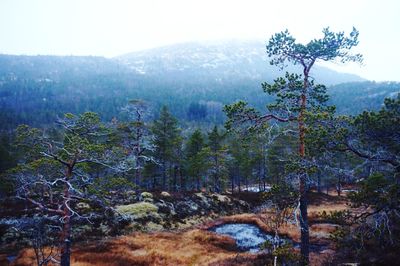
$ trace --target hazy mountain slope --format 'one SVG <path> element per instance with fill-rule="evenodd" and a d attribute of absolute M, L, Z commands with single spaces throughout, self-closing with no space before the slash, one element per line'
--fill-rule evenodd
<path fill-rule="evenodd" d="M 356 114 L 366 110 L 375 110 L 380 109 L 383 105 L 384 99 L 388 97 L 396 97 L 400 92 L 400 82 L 375 82 L 367 81 L 365 82 L 356 82 L 339 84 L 329 88 L 329 93 L 331 97 L 330 103 L 337 105 L 337 112 L 340 114 Z"/>
<path fill-rule="evenodd" d="M 205 78 L 211 80 L 215 79 L 221 81 L 232 79 L 246 79 L 260 82 L 265 81 L 270 81 L 285 72 L 278 70 L 276 66 L 271 66 L 265 51 L 265 45 L 261 42 L 252 41 L 247 42 L 231 41 L 232 42 L 188 43 L 162 47 L 124 55 L 117 57 L 117 58 L 135 72 L 147 76 L 160 76 L 168 80 L 168 77 L 186 82 L 191 82 L 190 78 Z M 312 75 L 318 78 L 318 82 L 328 85 L 337 84 L 345 82 L 364 81 L 361 77 L 355 75 L 344 73 L 340 73 L 324 67 L 316 66 Z M 288 71 L 298 71 L 298 68 L 290 67 Z"/>
<path fill-rule="evenodd" d="M 121 109 L 131 98 L 141 98 L 150 102 L 154 114 L 162 104 L 168 105 L 173 113 L 182 121 L 194 120 L 212 123 L 222 123 L 224 119 L 221 109 L 223 105 L 242 99 L 261 109 L 272 99 L 263 93 L 260 83 L 264 81 L 270 81 L 284 73 L 275 67 L 270 66 L 264 52 L 264 44 L 254 42 L 233 42 L 226 43 L 198 44 L 194 43 L 169 46 L 130 54 L 111 59 L 99 57 L 20 56 L 0 55 L 0 117 L 1 129 L 10 129 L 21 123 L 40 126 L 52 123 L 56 118 L 66 112 L 79 113 L 86 111 L 97 111 L 106 120 L 116 117 L 123 119 Z M 318 81 L 328 84 L 336 84 L 329 89 L 333 104 L 337 104 L 339 113 L 358 113 L 365 109 L 376 109 L 380 107 L 385 97 L 392 96 L 399 91 L 399 83 L 376 83 L 363 81 L 359 76 L 340 73 L 324 68 L 316 68 L 314 75 Z M 337 84 L 352 81 L 351 83 Z"/>

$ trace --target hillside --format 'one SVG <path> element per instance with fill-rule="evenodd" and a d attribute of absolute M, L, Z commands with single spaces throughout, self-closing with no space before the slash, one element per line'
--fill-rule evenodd
<path fill-rule="evenodd" d="M 207 81 L 208 84 L 228 82 L 231 80 L 239 80 L 243 79 L 257 82 L 270 81 L 278 76 L 280 71 L 275 67 L 270 65 L 265 50 L 265 45 L 263 42 L 251 41 L 244 42 L 236 41 L 224 42 L 195 43 L 189 43 L 167 46 L 124 55 L 117 57 L 117 59 L 124 63 L 136 73 L 151 77 L 161 77 L 167 81 L 182 82 L 186 84 L 191 83 Z M 353 81 L 364 81 L 364 79 L 358 76 L 350 74 L 337 72 L 327 68 L 317 66 L 312 74 L 319 79 L 321 83 L 328 85 L 336 84 Z M 286 70 L 292 72 L 300 72 L 298 68 L 292 66 Z"/>
<path fill-rule="evenodd" d="M 223 122 L 224 116 L 221 110 L 223 105 L 242 98 L 261 109 L 270 99 L 262 91 L 260 82 L 269 81 L 284 73 L 269 65 L 265 52 L 263 43 L 254 42 L 203 43 L 182 44 L 158 48 L 129 54 L 110 59 L 101 57 L 51 56 L 22 56 L 0 55 L 0 120 L 2 129 L 11 129 L 22 122 L 37 126 L 45 125 L 53 122 L 57 116 L 66 112 L 79 113 L 90 110 L 100 113 L 103 119 L 108 120 L 114 117 L 122 119 L 121 108 L 131 98 L 141 98 L 150 102 L 154 114 L 162 104 L 169 105 L 172 112 L 181 120 L 188 121 L 193 120 L 219 124 Z M 400 85 L 396 83 L 380 83 L 368 82 L 357 76 L 338 72 L 317 65 L 313 74 L 320 82 L 331 86 L 332 103 L 337 105 L 339 113 L 357 113 L 365 109 L 378 109 L 384 98 L 395 94 L 400 91 Z M 354 99 L 360 102 L 355 107 Z M 293 67 L 288 71 L 297 71 Z"/>

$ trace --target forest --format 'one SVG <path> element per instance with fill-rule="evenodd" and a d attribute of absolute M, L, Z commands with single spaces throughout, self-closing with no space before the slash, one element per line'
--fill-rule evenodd
<path fill-rule="evenodd" d="M 226 76 L 216 68 L 214 75 L 221 75 L 221 80 L 193 75 L 181 76 L 172 70 L 156 78 L 131 71 L 124 62 L 94 57 L 56 57 L 0 56 L 0 102 L 1 110 L 0 175 L 0 263 L 6 265 L 338 265 L 349 263 L 365 265 L 394 265 L 400 246 L 400 84 L 395 82 L 375 82 L 335 74 L 340 83 L 330 82 L 323 76 L 324 70 L 315 65 L 322 61 L 363 62 L 363 55 L 351 52 L 358 44 L 359 33 L 355 28 L 348 34 L 324 28 L 322 37 L 301 45 L 287 30 L 274 34 L 264 49 L 273 68 L 283 68 L 283 72 L 272 72 L 262 81 L 233 74 Z"/>
<path fill-rule="evenodd" d="M 273 96 L 263 93 L 259 86 L 264 81 L 272 82 L 287 71 L 302 74 L 301 69 L 297 66 L 292 66 L 282 71 L 270 65 L 264 52 L 265 48 L 263 43 L 227 43 L 211 46 L 193 45 L 169 46 L 163 49 L 151 50 L 143 55 L 135 54 L 109 59 L 102 57 L 68 56 L 22 56 L 0 55 L 0 128 L 2 132 L 13 130 L 20 124 L 26 124 L 37 127 L 51 127 L 57 119 L 67 113 L 81 114 L 89 110 L 100 114 L 103 121 L 110 121 L 115 117 L 120 120 L 128 121 L 125 113 L 121 109 L 132 99 L 141 99 L 149 103 L 149 120 L 156 118 L 162 106 L 167 105 L 173 115 L 179 119 L 182 127 L 195 127 L 200 124 L 210 129 L 215 125 L 222 126 L 227 117 L 222 110 L 224 105 L 243 99 L 259 110 L 264 110 L 265 105 L 273 101 Z M 400 82 L 377 82 L 365 80 L 355 75 L 337 72 L 317 65 L 311 71 L 311 76 L 316 77 L 319 82 L 327 86 L 331 104 L 336 106 L 338 114 L 355 115 L 365 110 L 379 110 L 385 98 L 395 96 L 400 90 Z M 353 100 L 357 101 L 358 105 L 353 105 Z M 164 58 L 171 58 L 166 63 Z M 141 62 L 147 62 L 143 67 Z M 216 60 L 218 56 L 224 58 Z"/>

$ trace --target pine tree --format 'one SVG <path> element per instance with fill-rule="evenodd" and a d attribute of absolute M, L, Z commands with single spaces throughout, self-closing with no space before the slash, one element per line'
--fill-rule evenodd
<path fill-rule="evenodd" d="M 217 192 L 221 192 L 223 190 L 227 175 L 226 158 L 227 148 L 223 144 L 224 135 L 218 132 L 218 129 L 215 125 L 213 129 L 208 135 L 208 142 L 210 161 L 210 166 L 209 170 L 213 181 L 212 190 Z"/>
<path fill-rule="evenodd" d="M 200 130 L 198 128 L 190 137 L 187 144 L 186 149 L 186 165 L 187 173 L 195 184 L 196 190 L 200 191 L 201 187 L 201 176 L 205 175 L 205 171 L 207 168 L 207 155 L 208 153 L 206 148 L 205 150 L 205 143 L 204 138 Z"/>
<path fill-rule="evenodd" d="M 150 143 L 151 135 L 147 124 L 145 121 L 148 114 L 148 104 L 142 100 L 139 99 L 129 100 L 129 104 L 123 108 L 129 117 L 130 121 L 125 123 L 120 123 L 116 124 L 117 129 L 116 132 L 116 139 L 117 145 L 121 145 L 126 151 L 126 156 L 133 158 L 134 178 L 134 183 L 138 189 L 142 181 L 142 172 L 146 161 L 152 161 L 151 151 L 153 148 Z"/>
<path fill-rule="evenodd" d="M 233 122 L 244 124 L 255 124 L 258 126 L 265 124 L 268 120 L 275 120 L 281 122 L 295 122 L 298 129 L 299 149 L 299 161 L 304 161 L 306 156 L 306 148 L 305 141 L 307 128 L 306 121 L 306 115 L 328 110 L 321 110 L 321 106 L 327 101 L 326 88 L 322 85 L 316 85 L 310 76 L 312 68 L 317 61 L 333 61 L 338 58 L 342 62 L 361 62 L 363 57 L 359 54 L 351 54 L 350 49 L 358 44 L 358 37 L 359 33 L 354 27 L 348 38 L 343 32 L 335 33 L 330 31 L 328 27 L 323 30 L 324 37 L 320 39 L 315 39 L 304 45 L 296 41 L 287 30 L 276 34 L 271 37 L 266 47 L 267 53 L 271 58 L 270 63 L 283 69 L 288 62 L 302 67 L 303 75 L 292 74 L 286 73 L 285 77 L 277 78 L 273 84 L 263 83 L 263 90 L 269 94 L 273 94 L 277 96 L 275 103 L 268 106 L 270 113 L 263 115 L 253 108 L 248 108 L 246 103 L 242 101 L 233 105 L 224 107 L 230 120 L 226 126 L 231 127 Z M 300 194 L 299 201 L 300 205 L 301 257 L 301 265 L 309 265 L 309 230 L 307 212 L 307 204 L 308 206 L 306 185 L 307 173 L 305 167 L 297 167 L 297 175 L 299 179 L 299 188 Z"/>
<path fill-rule="evenodd" d="M 60 264 L 64 266 L 70 266 L 71 245 L 72 237 L 71 228 L 73 224 L 72 220 L 78 217 L 83 218 L 76 209 L 77 203 L 94 201 L 97 205 L 102 202 L 101 198 L 87 189 L 87 185 L 93 183 L 92 165 L 100 165 L 108 168 L 109 172 L 124 171 L 123 167 L 114 164 L 115 160 L 120 158 L 121 150 L 108 146 L 108 138 L 110 130 L 100 122 L 100 117 L 96 113 L 88 112 L 78 116 L 66 114 L 64 119 L 59 119 L 58 124 L 62 126 L 62 136 L 61 140 L 51 138 L 41 130 L 22 125 L 17 128 L 16 144 L 24 153 L 20 164 L 14 171 L 17 193 L 17 198 L 27 201 L 34 207 L 39 216 L 54 217 L 58 216 L 61 230 L 61 234 L 59 242 L 60 250 Z M 51 197 L 44 197 L 43 193 L 51 194 Z"/>
<path fill-rule="evenodd" d="M 158 161 L 160 168 L 162 180 L 162 189 L 166 190 L 169 182 L 168 178 L 170 173 L 169 169 L 173 166 L 172 164 L 174 160 L 174 150 L 176 146 L 180 144 L 179 137 L 180 139 L 180 130 L 178 127 L 178 123 L 177 119 L 170 114 L 167 107 L 163 106 L 161 109 L 159 118 L 154 121 L 151 130 L 154 135 L 153 143 L 155 148 L 154 155 L 155 159 Z"/>
<path fill-rule="evenodd" d="M 231 169 L 232 167 L 232 172 L 236 178 L 236 182 L 239 192 L 242 190 L 243 184 L 247 190 L 250 185 L 254 183 L 253 179 L 257 164 L 257 153 L 256 149 L 254 145 L 256 140 L 256 136 L 252 134 L 251 136 L 245 136 L 235 133 L 237 134 L 231 134 L 230 145 L 229 151 L 232 158 Z M 234 182 L 233 178 L 230 182 Z"/>

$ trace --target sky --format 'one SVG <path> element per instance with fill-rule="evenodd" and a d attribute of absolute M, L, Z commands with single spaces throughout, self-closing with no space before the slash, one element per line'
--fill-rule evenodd
<path fill-rule="evenodd" d="M 273 33 L 288 29 L 299 42 L 306 43 L 310 40 L 321 36 L 322 29 L 328 26 L 334 31 L 344 31 L 349 33 L 354 25 L 360 31 L 359 44 L 354 51 L 362 53 L 364 57 L 363 65 L 348 63 L 344 65 L 336 64 L 326 65 L 342 72 L 354 73 L 371 80 L 380 81 L 400 81 L 400 51 L 400 0 L 337 0 L 333 1 L 321 0 L 196 0 L 62 0 L 0 0 L 0 54 L 47 55 L 90 55 L 111 57 L 135 51 L 184 42 L 232 39 L 243 40 L 262 40 L 266 43 Z"/>

